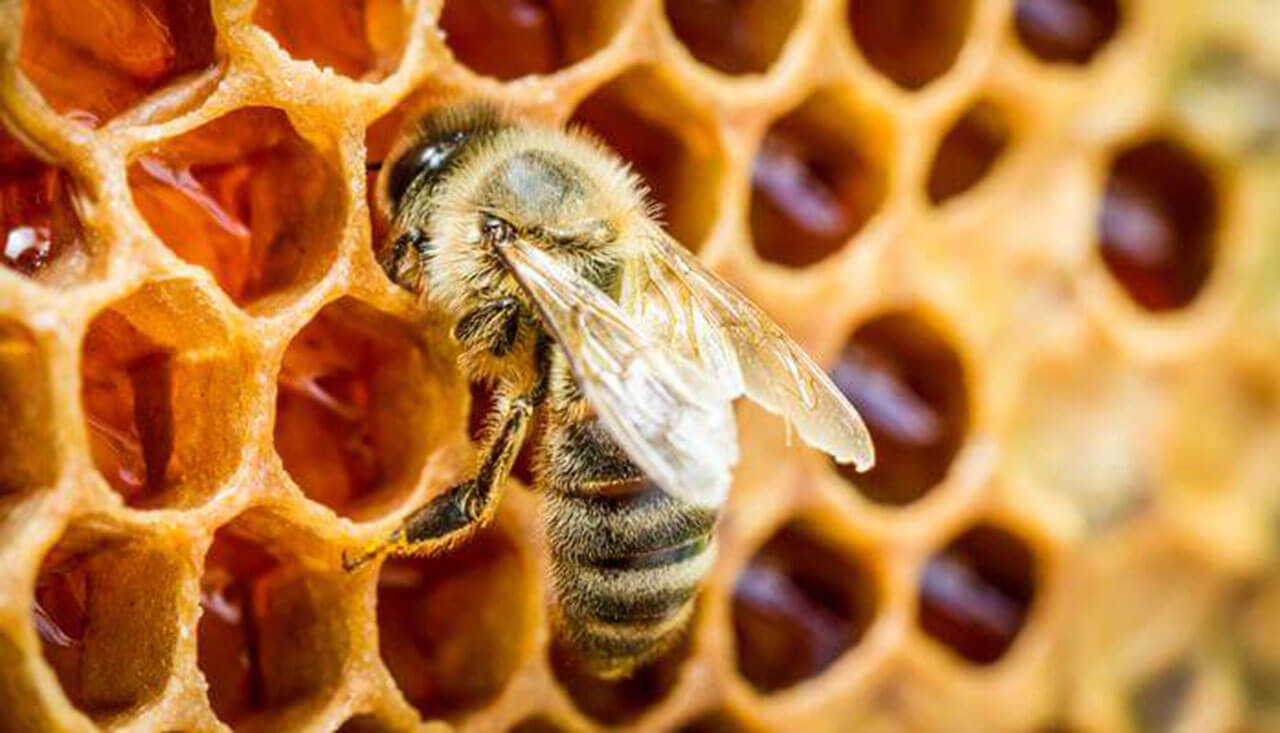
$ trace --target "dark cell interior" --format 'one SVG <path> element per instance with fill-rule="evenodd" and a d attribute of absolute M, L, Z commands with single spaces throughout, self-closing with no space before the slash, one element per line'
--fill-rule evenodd
<path fill-rule="evenodd" d="M 676 95 L 650 70 L 629 72 L 593 93 L 575 111 L 572 122 L 585 126 L 634 167 L 651 190 L 653 199 L 662 206 L 662 218 L 668 231 L 688 249 L 697 250 L 715 220 L 723 161 L 714 129 L 694 104 Z"/>
<path fill-rule="evenodd" d="M 972 5 L 971 0 L 848 0 L 848 19 L 855 42 L 862 55 L 871 66 L 904 89 L 916 90 L 945 73 L 954 63 L 964 43 L 969 28 Z"/>
<path fill-rule="evenodd" d="M 446 42 L 458 60 L 476 73 L 505 80 L 536 74 L 550 74 L 589 56 L 607 44 L 615 32 L 628 5 L 624 0 L 446 0 L 439 22 Z"/>
<path fill-rule="evenodd" d="M 1015 26 L 1018 38 L 1033 55 L 1044 61 L 1074 64 L 1086 64 L 1116 35 L 1121 18 L 1118 0 L 1018 0 L 1015 13 Z"/>
<path fill-rule="evenodd" d="M 1022 540 L 1005 530 L 989 525 L 979 525 L 963 533 L 928 561 L 920 578 L 919 623 L 924 632 L 963 658 L 976 664 L 991 664 L 1003 657 L 1025 624 L 1036 586 L 1035 561 L 1031 551 Z"/>
<path fill-rule="evenodd" d="M 272 516 L 250 512 L 218 530 L 206 556 L 204 572 L 200 580 L 202 614 L 197 629 L 198 664 L 208 684 L 209 702 L 220 719 L 233 727 L 259 712 L 279 709 L 319 691 L 339 677 L 349 641 L 340 608 L 336 607 L 342 580 L 304 567 L 283 541 L 258 539 L 266 531 L 278 537 L 297 531 Z"/>
<path fill-rule="evenodd" d="M 64 170 L 41 161 L 0 126 L 0 265 L 42 282 L 60 284 L 73 280 L 85 271 L 88 253 L 83 230 L 73 202 L 72 179 Z"/>
<path fill-rule="evenodd" d="M 45 557 L 38 576 L 32 606 L 33 622 L 41 640 L 45 661 L 51 666 L 71 704 L 96 719 L 139 708 L 159 694 L 171 672 L 173 647 L 177 640 L 178 590 L 181 584 L 181 569 L 169 554 L 125 544 L 108 545 L 69 533 Z"/>
<path fill-rule="evenodd" d="M 720 71 L 731 74 L 764 73 L 779 56 L 802 9 L 802 3 L 797 0 L 666 0 L 664 4 L 667 21 L 675 35 L 700 62 Z"/>
<path fill-rule="evenodd" d="M 1163 312 L 1187 306 L 1199 294 L 1213 267 L 1215 231 L 1220 217 L 1216 188 L 1206 167 L 1190 150 L 1168 139 L 1153 139 L 1121 151 L 1113 161 L 1106 188 L 1099 224 L 1099 247 L 1106 266 L 1134 301 L 1148 311 Z"/>
<path fill-rule="evenodd" d="M 135 506 L 146 505 L 182 479 L 183 464 L 174 460 L 175 423 L 173 409 L 173 352 L 150 338 L 117 311 L 111 309 L 92 322 L 84 341 L 82 396 L 94 462 L 99 471 L 128 504 Z"/>
<path fill-rule="evenodd" d="M 393 70 L 404 41 L 404 33 L 409 21 L 404 4 L 396 0 L 258 0 L 253 20 L 260 27 L 269 32 L 293 58 L 315 62 L 319 67 L 331 69 L 351 78 L 374 79 L 387 75 Z"/>
<path fill-rule="evenodd" d="M 0 318 L 0 415 L 5 416 L 0 422 L 0 497 L 50 487 L 56 476 L 55 438 L 52 434 L 53 416 L 46 361 L 39 346 L 24 326 Z"/>
<path fill-rule="evenodd" d="M 747 725 L 729 713 L 718 711 L 702 715 L 679 728 L 679 733 L 753 733 L 759 729 Z"/>
<path fill-rule="evenodd" d="M 827 545 L 816 535 L 794 523 L 781 529 L 754 555 L 737 580 L 733 597 L 733 622 L 736 644 L 736 657 L 739 673 L 761 692 L 773 693 L 819 675 L 861 639 L 875 616 L 878 593 L 876 581 L 857 559 Z"/>
<path fill-rule="evenodd" d="M 523 720 L 511 728 L 509 733 L 561 733 L 566 730 L 545 717 L 539 716 L 533 716 Z"/>
<path fill-rule="evenodd" d="M 750 225 L 756 252 L 766 261 L 797 268 L 817 263 L 841 248 L 877 212 L 886 194 L 887 176 L 882 161 L 871 152 L 888 144 L 883 140 L 873 140 L 860 116 L 831 91 L 816 96 L 769 128 L 753 163 L 750 205 Z"/>
<path fill-rule="evenodd" d="M 390 733 L 397 729 L 372 714 L 360 714 L 350 718 L 338 728 L 338 733 Z"/>
<path fill-rule="evenodd" d="M 969 420 L 969 400 L 964 368 L 956 351 L 941 333 L 920 317 L 906 311 L 879 316 L 856 330 L 833 366 L 830 375 L 838 388 L 860 412 L 870 432 L 877 452 L 876 466 L 866 473 L 856 473 L 851 466 L 837 465 L 838 470 L 850 480 L 864 496 L 878 503 L 902 505 L 919 499 L 944 478 L 965 436 Z"/>
<path fill-rule="evenodd" d="M 1170 665 L 1139 685 L 1132 697 L 1131 704 L 1134 721 L 1137 731 L 1174 731 L 1188 698 L 1194 689 L 1196 679 L 1196 670 L 1189 660 L 1184 659 Z"/>
<path fill-rule="evenodd" d="M 683 663 L 689 655 L 689 643 L 687 637 L 656 660 L 639 668 L 629 677 L 614 679 L 602 679 L 584 670 L 571 651 L 558 642 L 553 642 L 551 652 L 551 665 L 557 681 L 568 694 L 578 709 L 593 720 L 604 725 L 621 725 L 638 717 L 661 702 L 675 686 Z"/>
<path fill-rule="evenodd" d="M 215 33 L 208 0 L 26 0 L 19 66 L 54 109 L 92 127 L 101 124 L 182 75 L 207 69 L 215 64 Z"/>
<path fill-rule="evenodd" d="M 164 143 L 130 165 L 129 181 L 135 203 L 154 232 L 181 258 L 206 268 L 233 300 L 243 305 L 316 278 L 332 258 L 340 231 L 344 197 L 342 181 L 330 164 L 297 134 L 282 111 L 266 108 L 244 108 Z"/>
<path fill-rule="evenodd" d="M 987 176 L 1010 141 L 1010 131 L 1003 112 L 993 103 L 982 101 L 969 108 L 944 136 L 935 155 L 927 183 L 927 195 L 935 206 L 967 191 Z"/>
<path fill-rule="evenodd" d="M 378 580 L 377 610 L 381 656 L 405 697 L 425 717 L 454 717 L 486 705 L 501 692 L 520 661 L 529 635 L 523 607 L 529 593 L 523 563 L 513 545 L 495 528 L 484 529 L 457 548 L 431 557 L 387 560 Z"/>

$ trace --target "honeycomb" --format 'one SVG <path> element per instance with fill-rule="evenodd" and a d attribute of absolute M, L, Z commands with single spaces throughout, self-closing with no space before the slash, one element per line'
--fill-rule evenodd
<path fill-rule="evenodd" d="M 652 731 L 876 730 L 1145 731 L 1280 730 L 1280 220 L 1280 8 L 1263 0 L 175 0 L 0 0 L 0 728 L 7 730 L 586 730 L 609 726 Z M 443 323 L 390 283 L 374 261 L 386 226 L 372 171 L 408 120 L 453 99 L 494 98 L 532 121 L 583 124 L 630 161 L 650 185 L 671 232 L 791 330 L 868 419 L 881 459 L 871 473 L 856 476 L 788 440 L 784 425 L 749 405 L 739 409 L 744 457 L 719 529 L 722 550 L 684 643 L 628 680 L 605 682 L 578 674 L 548 631 L 547 551 L 533 492 L 509 490 L 495 522 L 449 554 L 341 571 L 341 550 L 373 539 L 468 470 L 484 389 L 459 377 Z"/>

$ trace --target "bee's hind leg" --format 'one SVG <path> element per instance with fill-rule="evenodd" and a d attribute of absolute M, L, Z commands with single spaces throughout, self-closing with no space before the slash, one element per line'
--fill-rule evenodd
<path fill-rule="evenodd" d="M 533 411 L 532 402 L 526 398 L 517 398 L 509 403 L 497 432 L 487 450 L 475 477 L 451 488 L 408 515 L 398 528 L 385 538 L 355 556 L 347 556 L 344 551 L 343 567 L 350 571 L 385 554 L 427 554 L 457 539 L 460 534 L 487 521 L 497 505 L 502 486 L 510 472 L 523 441 Z"/>

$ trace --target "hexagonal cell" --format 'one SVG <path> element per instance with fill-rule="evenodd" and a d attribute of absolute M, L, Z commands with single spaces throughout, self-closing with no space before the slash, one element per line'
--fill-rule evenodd
<path fill-rule="evenodd" d="M 343 183 L 335 167 L 319 151 L 300 137 L 281 110 L 260 107 L 240 109 L 155 147 L 129 167 L 129 181 L 134 201 L 154 232 L 182 259 L 206 268 L 233 300 L 242 305 L 284 291 L 302 288 L 320 276 L 334 257 L 346 204 Z"/>
<path fill-rule="evenodd" d="M 70 703 L 100 723 L 138 709 L 160 694 L 171 673 L 175 645 L 180 635 L 178 594 L 184 572 L 179 559 L 164 549 L 148 547 L 140 542 L 94 536 L 74 529 L 68 531 L 45 557 L 39 571 L 32 606 L 33 621 L 41 639 L 44 658 L 55 673 Z"/>
<path fill-rule="evenodd" d="M 306 495 L 344 516 L 363 518 L 381 513 L 401 499 L 414 486 L 428 454 L 450 437 L 457 411 L 441 408 L 456 399 L 455 377 L 442 362 L 426 353 L 420 336 L 407 325 L 348 297 L 326 306 L 294 337 L 284 355 L 279 376 L 274 442 L 285 468 Z"/>
<path fill-rule="evenodd" d="M 893 138 L 888 126 L 875 112 L 857 107 L 848 95 L 835 89 L 819 93 L 770 127 L 753 162 L 750 225 L 756 252 L 766 261 L 797 268 L 814 264 L 841 249 L 875 214 L 885 198 L 887 183 L 886 157 Z"/>
<path fill-rule="evenodd" d="M 538 74 L 550 74 L 588 57 L 605 46 L 613 36 L 630 4 L 629 0 L 446 0 L 439 20 L 446 42 L 458 60 L 476 73 L 505 80 Z"/>
<path fill-rule="evenodd" d="M 366 80 L 376 80 L 390 74 L 397 64 L 405 42 L 405 31 L 410 22 L 405 4 L 397 0 L 258 0 L 253 18 L 255 24 L 270 33 L 285 51 L 296 59 L 309 61 L 349 77 Z"/>
<path fill-rule="evenodd" d="M 690 652 L 690 640 L 686 637 L 657 659 L 635 670 L 629 677 L 605 679 L 592 674 L 583 668 L 572 652 L 558 640 L 551 643 L 550 658 L 553 672 L 558 683 L 573 701 L 578 710 L 602 725 L 618 726 L 634 720 L 666 698 L 678 681 L 681 669 Z"/>
<path fill-rule="evenodd" d="M 1088 63 L 1117 33 L 1121 18 L 1118 0 L 1018 0 L 1014 17 L 1017 36 L 1026 49 L 1042 61 L 1082 65 Z"/>
<path fill-rule="evenodd" d="M 514 544 L 494 526 L 483 529 L 455 549 L 427 558 L 392 558 L 383 565 L 378 581 L 377 602 L 379 645 L 383 660 L 405 697 L 425 717 L 457 717 L 485 705 L 501 692 L 524 657 L 531 628 L 524 614 L 530 589 L 523 560 Z"/>
<path fill-rule="evenodd" d="M 866 497 L 880 504 L 905 505 L 922 497 L 944 478 L 965 437 L 969 421 L 969 396 L 965 369 L 956 350 L 942 333 L 919 314 L 907 311 L 884 314 L 856 329 L 830 372 L 834 383 L 864 417 L 876 447 L 877 463 L 869 472 L 858 474 L 849 466 L 832 464 Z"/>
<path fill-rule="evenodd" d="M 1155 313 L 1186 307 L 1196 297 L 1209 277 L 1213 265 L 1216 229 L 1219 216 L 1218 191 L 1206 165 L 1191 151 L 1170 139 L 1156 138 L 1127 147 L 1113 158 L 1099 222 L 1099 246 L 1103 262 L 1132 299 L 1140 306 Z"/>
<path fill-rule="evenodd" d="M 64 170 L 42 161 L 0 126 L 0 265 L 43 283 L 58 285 L 71 284 L 81 279 L 90 269 L 91 253 L 73 201 L 75 184 Z"/>
<path fill-rule="evenodd" d="M 935 206 L 969 190 L 987 176 L 1010 141 L 1011 132 L 1003 111 L 994 103 L 983 100 L 972 105 L 953 125 L 944 136 L 935 154 L 927 183 L 927 196 Z"/>
<path fill-rule="evenodd" d="M 247 418 L 246 383 L 240 376 L 245 357 L 205 295 L 188 284 L 153 282 L 101 313 L 91 323 L 82 345 L 81 394 L 92 456 L 98 471 L 129 506 L 145 508 L 191 506 L 207 498 L 239 463 Z"/>
<path fill-rule="evenodd" d="M 39 346 L 25 327 L 16 322 L 0 318 L 0 415 L 6 416 L 0 423 L 0 497 L 23 494 L 52 484 L 57 474 L 57 455 L 46 360 Z"/>
<path fill-rule="evenodd" d="M 575 111 L 572 122 L 583 125 L 597 135 L 632 166 L 650 188 L 652 197 L 662 205 L 662 218 L 667 230 L 686 247 L 696 252 L 716 219 L 719 188 L 724 162 L 715 128 L 707 116 L 692 102 L 673 92 L 654 71 L 644 69 L 629 72 L 594 92 Z"/>
<path fill-rule="evenodd" d="M 878 583 L 869 568 L 846 550 L 835 547 L 819 534 L 794 521 L 778 530 L 754 555 L 738 577 L 732 596 L 737 668 L 742 676 L 761 692 L 775 693 L 817 676 L 859 643 L 875 616 L 879 598 Z"/>
<path fill-rule="evenodd" d="M 667 21 L 675 35 L 698 61 L 717 70 L 730 74 L 764 73 L 781 53 L 802 9 L 802 3 L 796 0 L 667 0 L 664 4 Z"/>
<path fill-rule="evenodd" d="M 262 510 L 252 510 L 217 530 L 206 557 L 200 584 L 202 613 L 197 627 L 197 662 L 207 683 L 208 700 L 220 720 L 234 727 L 249 722 L 254 716 L 301 702 L 339 679 L 351 642 L 341 599 L 346 591 L 342 571 L 320 571 L 302 556 L 323 551 L 318 540 Z"/>
<path fill-rule="evenodd" d="M 992 664 L 1003 657 L 1025 624 L 1036 590 L 1036 567 L 1032 551 L 1020 538 L 1004 529 L 989 524 L 980 524 L 962 533 L 927 561 L 920 580 L 919 625 L 926 634 L 964 659 L 979 665 Z"/>
<path fill-rule="evenodd" d="M 87 3 L 70 0 L 24 0 L 24 19 L 19 66 L 53 108 L 84 124 L 95 126 L 111 118 L 153 92 L 188 74 L 209 68 L 216 63 L 215 31 L 208 0 L 103 0 Z"/>
<path fill-rule="evenodd" d="M 848 19 L 853 37 L 862 55 L 871 66 L 904 89 L 917 90 L 939 77 L 952 67 L 966 39 L 972 12 L 972 0 L 849 0 Z"/>

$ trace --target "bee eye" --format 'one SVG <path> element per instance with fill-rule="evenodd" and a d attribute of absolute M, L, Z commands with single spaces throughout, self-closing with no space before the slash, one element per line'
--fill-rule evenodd
<path fill-rule="evenodd" d="M 514 229 L 510 223 L 498 217 L 491 215 L 485 215 L 481 225 L 481 232 L 484 240 L 491 243 L 495 243 L 508 241 L 514 237 Z"/>
<path fill-rule="evenodd" d="M 388 180 L 388 196 L 393 209 L 397 211 L 405 193 L 417 178 L 423 174 L 439 177 L 454 159 L 459 147 L 466 139 L 464 134 L 457 133 L 437 139 L 426 140 L 404 151 L 395 162 Z"/>

